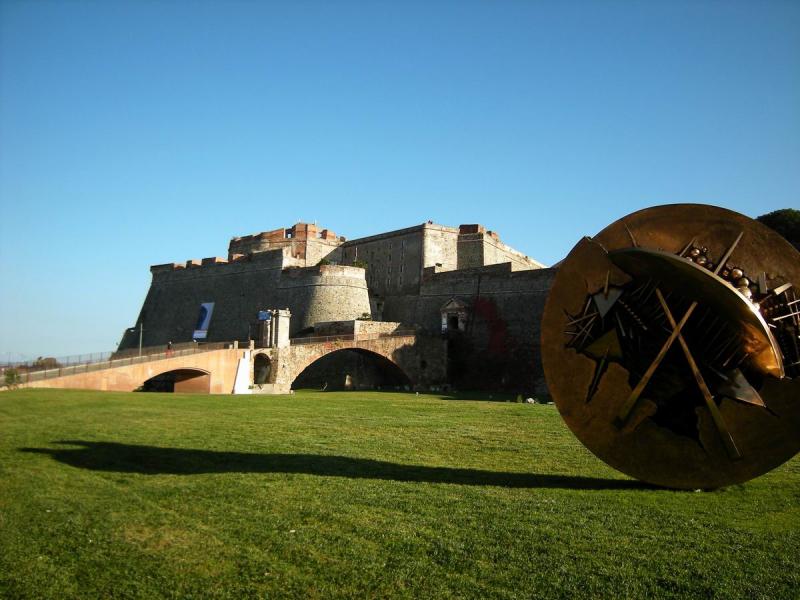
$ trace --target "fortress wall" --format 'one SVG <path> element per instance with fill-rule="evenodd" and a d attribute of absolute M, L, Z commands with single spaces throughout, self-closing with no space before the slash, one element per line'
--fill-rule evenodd
<path fill-rule="evenodd" d="M 317 239 L 308 241 L 306 249 L 306 266 L 315 266 L 324 258 L 337 263 L 341 261 L 341 257 L 340 242 L 333 240 L 327 240 Z"/>
<path fill-rule="evenodd" d="M 462 234 L 458 236 L 457 251 L 457 269 L 463 269 L 474 268 L 484 265 L 484 247 L 483 234 L 479 233 L 473 234 Z"/>
<path fill-rule="evenodd" d="M 258 309 L 281 306 L 277 286 L 281 276 L 282 250 L 259 254 L 229 263 L 210 264 L 180 268 L 166 268 L 162 265 L 151 268 L 153 279 L 139 317 L 144 323 L 143 345 L 147 346 L 191 341 L 202 302 L 215 302 L 207 341 L 247 340 L 248 336 L 248 323 L 255 320 Z M 119 346 L 120 350 L 136 347 L 138 343 L 138 331 L 125 335 Z"/>
<path fill-rule="evenodd" d="M 461 373 L 452 373 L 454 383 L 463 387 L 492 388 L 504 387 L 526 393 L 541 393 L 545 387 L 539 353 L 541 317 L 546 299 L 555 274 L 555 269 L 549 268 L 513 272 L 509 263 L 480 268 L 428 274 L 420 288 L 419 296 L 399 296 L 386 298 L 383 318 L 408 323 L 417 323 L 430 332 L 441 332 L 441 307 L 452 298 L 458 299 L 468 307 L 468 320 L 464 334 L 450 336 L 451 367 L 454 362 Z"/>
<path fill-rule="evenodd" d="M 428 316 L 430 315 L 418 314 L 420 308 L 419 294 L 414 294 L 391 295 L 380 301 L 382 304 L 382 312 L 381 317 L 382 321 L 397 322 L 402 323 L 404 328 L 408 326 L 420 325 L 427 331 L 439 331 L 432 325 L 433 319 Z"/>
<path fill-rule="evenodd" d="M 426 317 L 425 327 L 440 328 L 440 308 L 451 298 L 456 298 L 470 307 L 471 321 L 467 327 L 479 328 L 482 321 L 499 320 L 505 323 L 509 334 L 521 340 L 535 338 L 538 345 L 539 321 L 542 309 L 555 273 L 555 269 L 542 269 L 522 271 L 511 271 L 509 263 L 480 268 L 435 274 L 426 280 L 420 291 L 417 313 Z M 496 306 L 495 312 L 480 308 L 480 304 Z"/>
<path fill-rule="evenodd" d="M 372 293 L 379 296 L 416 291 L 420 283 L 423 248 L 424 226 L 418 226 L 346 242 L 341 248 L 341 263 L 351 265 L 356 261 L 367 262 L 367 282 Z"/>
<path fill-rule="evenodd" d="M 332 266 L 283 269 L 283 249 L 256 254 L 230 263 L 210 263 L 198 266 L 158 265 L 152 269 L 153 279 L 139 317 L 144 323 L 143 346 L 162 345 L 168 343 L 191 342 L 201 303 L 215 302 L 206 342 L 245 340 L 254 335 L 257 311 L 270 308 L 288 308 L 296 317 L 291 320 L 291 334 L 311 325 L 317 320 L 328 321 L 354 319 L 369 311 L 369 302 L 363 268 Z M 125 334 L 118 349 L 122 350 L 137 347 L 139 330 Z"/>
<path fill-rule="evenodd" d="M 430 267 L 440 265 L 441 270 L 454 270 L 458 268 L 457 259 L 457 251 L 458 229 L 428 223 L 424 225 L 424 246 L 423 267 Z"/>
<path fill-rule="evenodd" d="M 419 288 L 423 269 L 434 267 L 439 272 L 451 271 L 511 262 L 513 270 L 539 269 L 545 266 L 501 242 L 496 234 L 479 225 L 462 225 L 459 229 L 429 223 L 418 226 L 349 241 L 341 246 L 339 258 L 343 264 L 354 264 L 355 260 L 367 262 L 367 279 L 372 295 L 382 298 L 394 295 L 415 293 Z"/>
<path fill-rule="evenodd" d="M 453 297 L 468 307 L 468 321 L 462 333 L 449 333 L 450 363 L 462 370 L 453 377 L 461 387 L 504 387 L 531 391 L 541 384 L 541 368 L 538 361 L 539 321 L 554 272 L 502 243 L 497 236 L 480 225 L 463 225 L 456 229 L 429 223 L 346 242 L 328 230 L 317 231 L 314 225 L 300 223 L 291 228 L 231 240 L 229 260 L 214 258 L 151 267 L 153 279 L 139 317 L 144 323 L 144 346 L 191 342 L 201 303 L 215 302 L 207 342 L 245 340 L 253 334 L 257 311 L 270 308 L 287 308 L 292 312 L 291 335 L 320 322 L 348 321 L 370 312 L 376 320 L 398 322 L 406 326 L 419 325 L 441 341 L 441 307 Z M 126 334 L 118 347 L 122 350 L 138 346 L 138 330 Z M 351 266 L 356 261 L 367 261 L 366 278 L 364 269 Z M 318 265 L 322 257 L 343 264 Z M 358 320 L 352 327 L 374 327 Z"/>
<path fill-rule="evenodd" d="M 505 263 L 511 263 L 513 270 L 539 269 L 545 266 L 501 242 L 497 237 L 489 232 L 461 234 L 458 238 L 458 269 L 473 268 L 481 266 Z"/>

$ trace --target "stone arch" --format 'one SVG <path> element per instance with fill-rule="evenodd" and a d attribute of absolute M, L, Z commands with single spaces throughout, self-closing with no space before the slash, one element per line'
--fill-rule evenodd
<path fill-rule="evenodd" d="M 310 358 L 296 370 L 291 384 L 292 388 L 307 387 L 334 389 L 360 389 L 405 387 L 412 384 L 411 377 L 391 358 L 381 353 L 357 347 L 346 347 L 320 353 Z"/>
<path fill-rule="evenodd" d="M 187 393 L 210 393 L 211 385 L 211 372 L 202 369 L 190 367 L 183 367 L 162 372 L 146 380 L 142 385 L 140 389 L 144 391 Z"/>
<path fill-rule="evenodd" d="M 273 373 L 273 363 L 270 357 L 265 352 L 259 352 L 253 358 L 253 362 L 252 383 L 255 385 L 262 385 L 270 382 L 274 380 Z"/>

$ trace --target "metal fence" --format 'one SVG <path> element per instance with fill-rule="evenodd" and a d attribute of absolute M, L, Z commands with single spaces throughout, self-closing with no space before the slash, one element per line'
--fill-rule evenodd
<path fill-rule="evenodd" d="M 173 344 L 171 350 L 164 345 L 137 348 L 113 352 L 111 351 L 52 358 L 41 358 L 34 361 L 9 365 L 0 371 L 15 369 L 20 377 L 20 384 L 63 376 L 72 375 L 155 360 L 166 359 L 233 347 L 233 342 L 197 343 L 187 343 Z M 390 333 L 346 334 L 297 338 L 290 339 L 290 345 L 299 345 L 340 341 L 368 341 L 386 338 L 416 336 L 416 330 L 396 330 Z"/>
<path fill-rule="evenodd" d="M 172 350 L 168 350 L 166 345 L 141 348 L 141 355 L 138 348 L 130 350 L 76 355 L 64 357 L 40 359 L 26 363 L 16 364 L 11 367 L 17 371 L 20 377 L 20 384 L 63 376 L 72 375 L 155 360 L 184 356 L 232 347 L 232 342 L 204 343 L 173 344 Z"/>

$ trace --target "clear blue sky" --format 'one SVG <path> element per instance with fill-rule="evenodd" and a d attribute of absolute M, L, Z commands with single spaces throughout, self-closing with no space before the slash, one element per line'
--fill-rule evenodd
<path fill-rule="evenodd" d="M 0 11 L 0 359 L 113 349 L 125 328 L 133 325 L 150 281 L 148 265 L 225 254 L 229 237 L 313 220 L 351 238 L 434 220 L 449 225 L 478 221 L 499 232 L 505 242 L 548 264 L 558 261 L 583 234 L 592 234 L 629 211 L 660 203 L 698 202 L 722 205 L 752 216 L 780 208 L 800 206 L 800 2 L 783 2 L 535 2 L 18 2 L 5 0 Z"/>

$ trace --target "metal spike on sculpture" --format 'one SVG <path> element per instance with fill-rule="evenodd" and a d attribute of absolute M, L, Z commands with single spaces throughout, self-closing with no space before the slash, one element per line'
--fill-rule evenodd
<path fill-rule="evenodd" d="M 687 489 L 713 488 L 740 483 L 768 472 L 800 452 L 800 254 L 778 234 L 748 217 L 719 207 L 683 204 L 652 207 L 615 221 L 596 236 L 580 240 L 560 266 L 543 314 L 542 353 L 548 386 L 567 425 L 588 449 L 613 467 L 640 480 L 667 487 Z"/>

